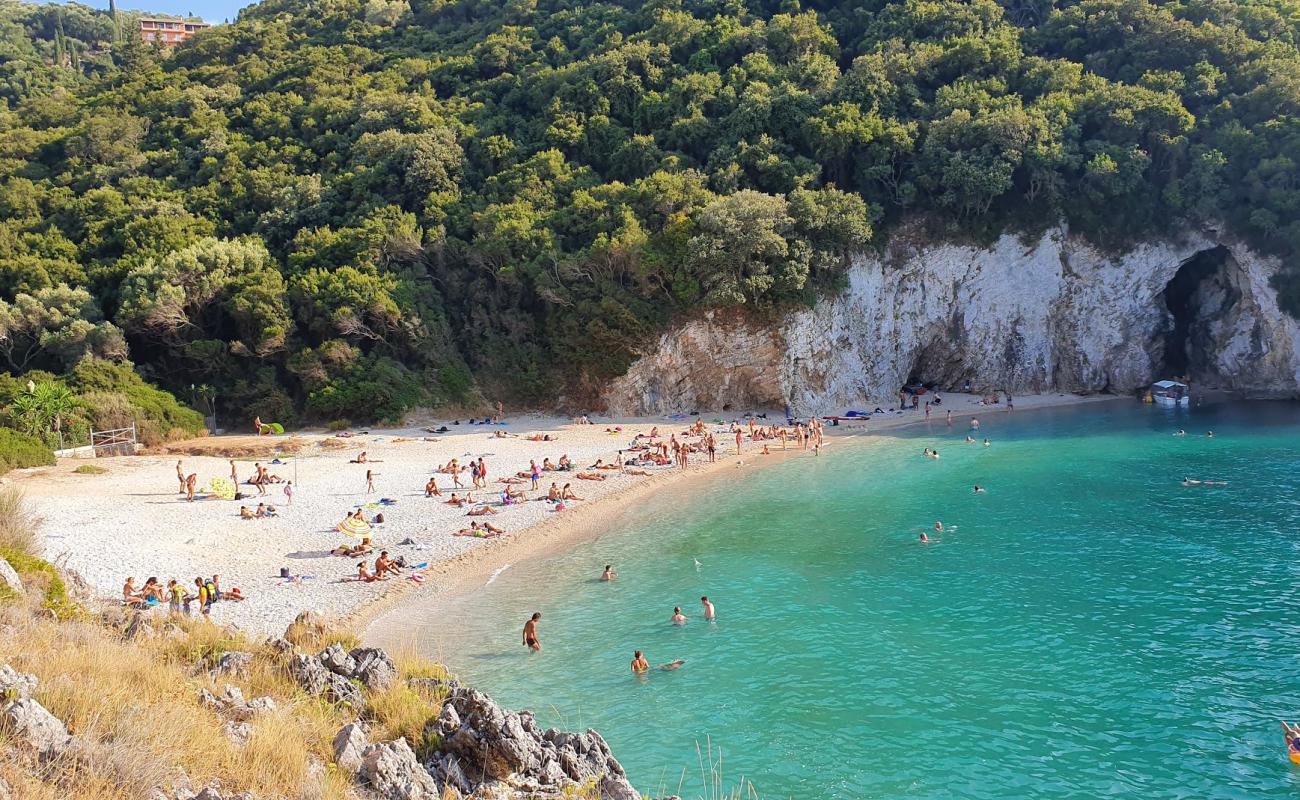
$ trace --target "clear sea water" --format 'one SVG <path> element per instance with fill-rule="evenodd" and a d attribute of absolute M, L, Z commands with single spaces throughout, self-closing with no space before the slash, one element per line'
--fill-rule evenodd
<path fill-rule="evenodd" d="M 1267 798 L 1300 796 L 1300 768 L 1289 763 L 1277 720 L 1300 716 L 1300 404 L 1220 404 L 1177 411 L 1119 401 L 1057 410 L 990 414 L 980 421 L 993 446 L 965 445 L 967 423 L 935 421 L 891 436 L 844 439 L 822 453 L 759 470 L 743 468 L 684 495 L 665 495 L 625 516 L 611 532 L 561 555 L 509 568 L 484 589 L 453 603 L 412 610 L 409 633 L 506 706 L 535 709 L 542 724 L 600 729 L 640 790 L 712 798 L 712 779 L 702 780 L 697 746 L 722 752 L 722 786 L 735 788 L 745 777 L 761 798 Z M 654 663 L 685 657 L 686 667 L 637 679 L 628 670 L 636 647 Z M 541 611 L 542 654 L 530 655 L 520 644 L 520 627 L 533 610 Z M 703 593 L 718 605 L 716 625 L 699 619 Z M 938 520 L 950 529 L 925 546 L 917 535 Z M 1182 476 L 1229 481 L 1226 487 L 1183 487 Z M 621 577 L 610 585 L 595 580 L 605 563 L 614 563 Z M 674 604 L 692 618 L 683 628 L 668 623 Z M 926 445 L 941 450 L 939 462 L 920 455 Z"/>

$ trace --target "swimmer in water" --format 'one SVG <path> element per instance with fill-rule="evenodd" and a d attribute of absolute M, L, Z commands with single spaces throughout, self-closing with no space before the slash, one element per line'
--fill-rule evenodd
<path fill-rule="evenodd" d="M 523 631 L 523 644 L 534 652 L 541 651 L 542 646 L 538 638 L 537 629 L 537 624 L 541 616 L 540 612 L 535 612 L 525 624 Z"/>
<path fill-rule="evenodd" d="M 920 532 L 920 543 L 929 543 L 931 541 L 925 532 Z"/>
<path fill-rule="evenodd" d="M 983 439 L 983 446 L 986 448 L 990 447 L 990 442 L 988 438 Z"/>
<path fill-rule="evenodd" d="M 649 670 L 649 664 L 639 649 L 634 652 L 634 658 L 631 662 L 631 672 L 638 674 L 643 674 Z"/>
<path fill-rule="evenodd" d="M 677 659 L 658 666 L 657 668 L 664 671 L 670 671 L 678 669 L 686 663 L 686 659 Z"/>
<path fill-rule="evenodd" d="M 1197 480 L 1184 477 L 1181 483 L 1185 486 L 1202 485 L 1210 486 L 1217 485 L 1228 485 L 1227 482 Z"/>
<path fill-rule="evenodd" d="M 1281 725 L 1283 729 L 1288 751 L 1290 756 L 1300 755 L 1300 725 L 1290 724 L 1282 720 Z"/>
<path fill-rule="evenodd" d="M 974 439 L 972 436 L 968 435 L 965 440 L 967 444 L 974 443 Z"/>
<path fill-rule="evenodd" d="M 1212 430 L 1207 432 L 1207 438 L 1212 438 L 1214 437 L 1214 433 Z"/>
<path fill-rule="evenodd" d="M 941 521 L 937 521 L 932 528 L 937 532 L 943 532 L 944 528 Z"/>
<path fill-rule="evenodd" d="M 675 625 L 683 625 L 687 622 L 687 618 L 683 615 L 680 607 L 675 607 L 673 615 L 671 618 L 671 622 Z"/>
<path fill-rule="evenodd" d="M 985 493 L 985 489 L 978 485 L 973 486 L 973 493 Z"/>
<path fill-rule="evenodd" d="M 617 577 L 617 573 L 612 569 L 612 565 L 606 564 L 600 579 L 602 581 L 612 581 Z"/>
<path fill-rule="evenodd" d="M 708 621 L 716 621 L 716 611 L 712 602 L 709 600 L 707 596 L 701 596 L 701 603 L 704 608 L 704 618 Z"/>
<path fill-rule="evenodd" d="M 1186 434 L 1185 430 L 1181 429 L 1180 429 L 1175 433 L 1172 435 L 1177 436 L 1186 436 Z"/>

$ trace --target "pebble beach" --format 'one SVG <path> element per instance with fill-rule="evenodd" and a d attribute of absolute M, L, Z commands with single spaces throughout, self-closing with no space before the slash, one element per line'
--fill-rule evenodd
<path fill-rule="evenodd" d="M 520 484 L 529 498 L 543 498 L 551 482 L 570 483 L 581 500 L 560 512 L 540 499 L 503 507 L 487 519 L 507 532 L 493 540 L 452 536 L 476 518 L 445 502 L 453 490 L 450 476 L 435 471 L 454 457 L 463 464 L 482 455 L 488 467 L 488 489 L 474 492 L 475 499 L 494 500 L 504 486 L 497 479 L 528 470 L 530 460 L 570 458 L 577 472 L 601 459 L 610 464 L 638 433 L 680 434 L 697 418 L 597 420 L 588 425 L 546 416 L 510 417 L 508 426 L 453 425 L 447 434 L 431 434 L 423 427 L 362 431 L 347 438 L 328 433 L 306 433 L 276 437 L 228 436 L 203 438 L 193 451 L 238 451 L 241 446 L 284 447 L 277 464 L 270 457 L 234 459 L 241 479 L 252 476 L 254 460 L 268 465 L 272 474 L 294 482 L 293 504 L 286 504 L 281 484 L 270 485 L 264 498 L 250 485 L 238 487 L 251 495 L 239 501 L 200 497 L 191 503 L 177 492 L 176 461 L 198 476 L 199 487 L 231 473 L 228 456 L 175 454 L 61 460 L 57 466 L 14 471 L 4 481 L 21 489 L 39 520 L 45 556 L 79 573 L 96 593 L 119 599 L 125 578 L 132 575 L 138 588 L 150 576 L 191 585 L 196 576 L 220 575 L 222 589 L 240 588 L 248 600 L 214 604 L 211 620 L 257 634 L 279 633 L 305 608 L 358 628 L 410 592 L 447 592 L 471 576 L 487 575 L 533 547 L 554 547 L 577 529 L 598 532 L 601 520 L 662 486 L 713 470 L 774 462 L 757 454 L 762 445 L 748 442 L 738 459 L 727 426 L 740 415 L 700 414 L 720 441 L 717 464 L 693 454 L 689 468 L 649 467 L 644 477 L 609 471 L 605 481 L 576 480 L 574 472 L 544 473 L 537 493 Z M 382 549 L 412 565 L 428 564 L 422 584 L 402 576 L 375 583 L 352 582 L 360 558 L 333 556 L 330 549 L 357 541 L 335 530 L 345 515 L 361 506 L 367 519 L 382 511 L 385 522 L 373 527 L 373 559 Z M 921 412 L 890 413 L 862 422 L 827 428 L 828 434 L 873 432 L 924 421 Z M 980 407 L 974 397 L 952 394 L 929 424 L 941 424 L 947 409 L 961 417 L 1005 411 Z M 1017 397 L 1017 409 L 1080 402 L 1073 394 Z M 260 501 L 277 506 L 278 517 L 249 520 L 239 518 L 240 505 L 254 506 Z M 435 473 L 444 497 L 425 498 L 424 484 Z M 375 472 L 375 493 L 366 494 L 366 469 Z M 87 463 L 106 470 L 96 474 L 77 473 Z M 529 441 L 532 434 L 549 434 L 553 441 Z M 349 463 L 365 450 L 369 464 Z M 759 423 L 780 423 L 778 411 Z M 299 579 L 283 580 L 282 569 Z M 373 506 L 384 497 L 391 505 Z"/>

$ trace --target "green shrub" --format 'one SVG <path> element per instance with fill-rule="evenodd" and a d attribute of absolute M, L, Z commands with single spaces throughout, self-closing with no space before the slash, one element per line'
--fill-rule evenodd
<path fill-rule="evenodd" d="M 43 559 L 19 550 L 0 546 L 0 558 L 7 560 L 19 575 L 28 591 L 36 590 L 42 594 L 42 606 L 51 611 L 60 619 L 66 619 L 75 615 L 77 608 L 74 602 L 68 597 L 66 585 L 55 567 Z"/>
<path fill-rule="evenodd" d="M 319 417 L 331 418 L 340 417 L 346 412 L 367 421 L 400 419 L 406 410 L 420 404 L 426 397 L 419 378 L 403 365 L 389 358 L 363 359 L 319 390 L 310 393 L 307 402 L 307 411 Z"/>
<path fill-rule="evenodd" d="M 77 467 L 72 471 L 76 474 L 87 475 L 95 475 L 104 474 L 110 471 L 105 468 L 97 465 L 85 464 Z"/>
<path fill-rule="evenodd" d="M 12 469 L 52 465 L 56 463 L 56 459 L 51 449 L 37 439 L 10 428 L 0 428 L 0 467 L 6 472 Z"/>
<path fill-rule="evenodd" d="M 347 419 L 336 419 L 327 423 L 326 427 L 328 431 L 334 432 L 343 431 L 349 429 L 352 425 L 351 421 Z"/>
<path fill-rule="evenodd" d="M 126 427 L 134 423 L 137 427 L 137 437 L 144 445 L 153 446 L 172 439 L 201 435 L 205 429 L 203 417 L 199 412 L 183 405 L 171 394 L 147 383 L 136 374 L 129 364 L 120 364 L 96 358 L 83 358 L 67 377 L 71 385 L 81 393 L 80 401 L 90 424 L 98 430 Z"/>

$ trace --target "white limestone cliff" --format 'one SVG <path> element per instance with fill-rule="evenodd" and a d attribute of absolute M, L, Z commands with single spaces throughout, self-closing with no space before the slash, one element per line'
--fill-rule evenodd
<path fill-rule="evenodd" d="M 1226 260 L 1195 288 L 1187 349 L 1192 355 L 1190 369 L 1197 385 L 1236 390 L 1251 396 L 1290 397 L 1300 395 L 1300 323 L 1280 311 L 1269 279 L 1281 267 L 1276 259 L 1255 253 L 1230 235 L 1212 230 L 1191 231 L 1176 239 L 1151 240 L 1118 255 L 1105 253 L 1059 227 L 1030 242 L 1005 234 L 989 249 L 953 244 L 916 246 L 897 234 L 882 254 L 860 256 L 851 266 L 845 291 L 810 308 L 764 322 L 725 312 L 710 312 L 665 334 L 603 395 L 611 413 L 664 414 L 701 409 L 779 407 L 787 403 L 798 413 L 825 412 L 888 401 L 911 378 L 954 389 L 970 381 L 974 390 L 1130 392 L 1166 375 L 1165 342 L 1175 323 L 1163 294 L 1182 266 L 1204 251 L 1226 251 Z"/>

